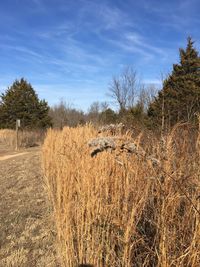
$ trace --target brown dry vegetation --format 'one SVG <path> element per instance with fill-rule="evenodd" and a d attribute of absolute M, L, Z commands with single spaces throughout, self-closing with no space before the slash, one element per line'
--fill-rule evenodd
<path fill-rule="evenodd" d="M 6 160 L 0 160 L 0 246 L 0 267 L 54 267 L 58 266 L 56 261 L 55 242 L 55 230 L 53 226 L 51 215 L 52 211 L 46 196 L 47 196 L 41 171 L 41 162 L 40 157 L 41 153 L 38 148 L 26 150 L 26 154 L 17 156 Z M 4 156 L 9 156 L 12 151 L 5 145 L 0 144 L 0 159 Z"/>
<path fill-rule="evenodd" d="M 23 131 L 19 130 L 18 137 L 18 146 L 22 148 L 29 147 L 38 146 L 36 145 L 41 145 L 44 139 L 44 135 L 45 135 L 44 131 Z M 16 146 L 16 133 L 14 130 L 6 129 L 1 129 L 0 132 L 0 143 L 1 143 L 11 148 L 15 148 Z"/>
<path fill-rule="evenodd" d="M 155 266 L 166 267 L 171 266 L 196 267 L 200 266 L 200 213 L 199 196 L 200 182 L 199 151 L 200 147 L 198 134 L 192 133 L 182 126 L 178 125 L 172 132 L 161 139 L 153 137 L 144 143 L 141 135 L 133 141 L 138 146 L 142 145 L 147 154 L 143 155 L 125 153 L 119 149 L 98 153 L 95 157 L 91 157 L 91 151 L 87 144 L 90 139 L 97 137 L 98 133 L 92 126 L 74 128 L 65 128 L 61 131 L 49 130 L 43 149 L 43 164 L 49 196 L 53 204 L 55 222 L 58 236 L 59 254 L 64 267 L 76 267 L 82 264 L 89 264 L 96 267 L 128 267 Z M 154 165 L 148 159 L 148 155 L 155 157 L 161 163 Z M 120 139 L 131 140 L 131 136 L 121 135 Z"/>

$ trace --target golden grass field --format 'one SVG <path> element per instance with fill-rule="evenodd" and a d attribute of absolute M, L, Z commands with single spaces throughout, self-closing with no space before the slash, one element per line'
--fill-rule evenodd
<path fill-rule="evenodd" d="M 177 125 L 171 133 L 160 138 L 140 134 L 132 140 L 131 134 L 120 134 L 119 140 L 132 141 L 142 153 L 129 153 L 116 148 L 112 151 L 104 151 L 91 158 L 91 150 L 88 146 L 88 141 L 98 136 L 98 132 L 90 125 L 82 127 L 72 128 L 65 128 L 61 131 L 49 130 L 43 147 L 43 169 L 50 199 L 53 205 L 54 219 L 57 232 L 59 258 L 61 259 L 61 265 L 67 267 L 87 266 L 102 267 L 139 267 L 146 266 L 175 267 L 179 266 L 186 267 L 200 267 L 200 169 L 199 165 L 200 155 L 200 136 L 197 132 L 189 131 L 185 125 Z M 151 158 L 156 158 L 156 164 L 154 164 Z"/>
<path fill-rule="evenodd" d="M 200 267 L 200 169 L 199 165 L 200 155 L 200 135 L 198 130 L 185 125 L 178 124 L 170 133 L 161 137 L 145 132 L 140 134 L 120 131 L 99 133 L 94 127 L 90 125 L 74 128 L 65 128 L 61 131 L 49 129 L 42 150 L 42 161 L 40 147 L 30 148 L 24 148 L 33 144 L 42 143 L 43 135 L 32 133 L 20 132 L 20 152 L 14 152 L 15 142 L 15 132 L 8 130 L 0 130 L 0 180 L 1 184 L 0 193 L 0 267 L 41 267 L 45 266 L 56 267 L 60 266 L 67 267 L 89 266 L 98 267 L 177 267 Z M 91 139 L 104 136 L 113 139 L 117 146 L 113 149 L 109 148 L 92 154 L 94 148 L 87 146 Z M 132 154 L 127 148 L 134 148 Z"/>

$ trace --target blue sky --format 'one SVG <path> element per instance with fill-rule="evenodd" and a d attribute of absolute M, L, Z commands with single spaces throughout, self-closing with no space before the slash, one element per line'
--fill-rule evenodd
<path fill-rule="evenodd" d="M 166 74 L 170 71 L 173 63 L 177 62 L 179 58 L 178 51 L 179 47 L 185 47 L 187 35 L 191 35 L 196 42 L 195 46 L 199 51 L 200 43 L 200 0 L 159 0 L 72 0 L 0 0 L 0 92 L 4 91 L 16 79 L 24 77 L 32 84 L 40 98 L 44 98 L 52 105 L 58 102 L 60 98 L 64 98 L 66 102 L 73 103 L 76 108 L 86 109 L 94 101 L 102 101 L 109 100 L 107 95 L 109 83 L 113 75 L 117 75 L 127 65 L 131 65 L 137 72 L 141 80 L 147 84 L 152 83 L 159 86 L 161 78 L 161 73 Z"/>

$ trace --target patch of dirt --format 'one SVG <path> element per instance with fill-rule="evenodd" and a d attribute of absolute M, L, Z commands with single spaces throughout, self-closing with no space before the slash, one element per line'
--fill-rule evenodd
<path fill-rule="evenodd" d="M 0 141 L 0 156 L 10 153 L 13 153 L 13 149 Z"/>
<path fill-rule="evenodd" d="M 0 156 L 0 161 L 12 158 L 17 156 L 21 156 L 28 153 L 29 152 L 20 152 L 22 153 L 17 153 L 12 155 L 8 155 Z"/>
<path fill-rule="evenodd" d="M 0 267 L 58 267 L 59 265 L 56 258 L 55 239 L 56 236 L 53 225 L 52 214 L 50 205 L 48 201 L 40 166 L 41 156 L 40 150 L 38 148 L 29 151 L 29 153 L 23 154 L 7 159 L 0 161 L 0 246 Z"/>

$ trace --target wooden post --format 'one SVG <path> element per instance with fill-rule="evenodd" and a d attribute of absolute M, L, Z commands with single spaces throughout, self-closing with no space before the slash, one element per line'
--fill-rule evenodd
<path fill-rule="evenodd" d="M 18 118 L 16 121 L 16 148 L 14 149 L 18 150 L 19 148 L 19 133 L 20 121 Z"/>

